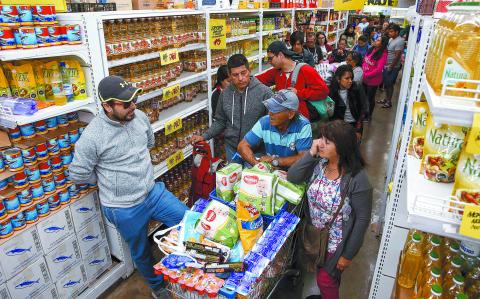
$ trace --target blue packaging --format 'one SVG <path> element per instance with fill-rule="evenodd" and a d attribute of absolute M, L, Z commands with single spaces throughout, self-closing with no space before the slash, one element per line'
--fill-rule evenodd
<path fill-rule="evenodd" d="M 51 131 L 57 129 L 58 126 L 57 119 L 56 117 L 51 117 L 53 118 L 49 118 L 45 120 L 46 122 L 47 127 L 49 131 Z"/>
<path fill-rule="evenodd" d="M 62 189 L 59 193 L 59 197 L 60 203 L 61 205 L 65 205 L 69 203 L 70 201 L 70 197 L 69 192 L 66 187 L 65 189 Z"/>
<path fill-rule="evenodd" d="M 39 184 L 35 184 L 31 185 L 32 198 L 35 200 L 38 200 L 42 198 L 44 194 L 44 191 L 41 183 L 37 183 Z"/>
<path fill-rule="evenodd" d="M 33 15 L 31 9 L 32 8 L 28 5 L 18 5 L 17 7 L 19 15 L 20 23 L 21 21 L 22 25 L 31 25 L 33 22 Z"/>
<path fill-rule="evenodd" d="M 11 216 L 11 220 L 12 226 L 14 231 L 18 231 L 23 229 L 26 225 L 26 221 L 23 212 L 21 212 L 16 215 L 12 217 Z"/>
<path fill-rule="evenodd" d="M 71 112 L 66 114 L 67 116 L 68 121 L 70 124 L 77 123 L 79 119 L 79 117 L 78 112 Z"/>
<path fill-rule="evenodd" d="M 34 223 L 38 220 L 38 212 L 35 206 L 31 207 L 24 211 L 25 216 L 25 220 L 27 224 Z"/>
<path fill-rule="evenodd" d="M 42 181 L 42 185 L 44 193 L 50 193 L 54 192 L 56 188 L 55 185 L 53 178 L 54 177 L 49 177 L 51 178 L 44 178 Z"/>
<path fill-rule="evenodd" d="M 27 125 L 23 125 L 19 126 L 20 130 L 21 133 L 23 137 L 27 138 L 31 138 L 35 136 L 36 135 L 35 130 L 35 128 L 33 124 L 25 124 Z"/>
<path fill-rule="evenodd" d="M 16 195 L 11 196 L 11 197 L 4 199 L 4 205 L 7 211 L 7 213 L 12 213 L 17 211 L 20 207 L 20 203 Z"/>
<path fill-rule="evenodd" d="M 80 135 L 78 131 L 79 130 L 71 130 L 73 131 L 69 131 L 68 133 L 70 144 L 75 144 L 78 140 L 80 136 Z"/>
<path fill-rule="evenodd" d="M 53 138 L 48 140 L 47 145 L 48 153 L 49 151 L 50 155 L 58 154 L 60 151 L 60 146 L 59 148 L 57 138 Z"/>
<path fill-rule="evenodd" d="M 61 127 L 69 126 L 68 125 L 68 119 L 66 114 L 62 114 L 64 115 L 60 115 L 56 117 L 57 125 Z"/>
<path fill-rule="evenodd" d="M 10 219 L 6 219 L 0 222 L 0 239 L 2 239 L 7 238 L 13 234 L 13 227 L 11 222 Z"/>
<path fill-rule="evenodd" d="M 8 177 L 7 179 L 1 180 L 0 181 L 0 191 L 5 190 L 8 186 Z"/>
<path fill-rule="evenodd" d="M 26 167 L 25 168 L 25 172 L 28 178 L 30 183 L 38 182 L 41 178 L 41 176 L 38 166 L 28 166 Z"/>
<path fill-rule="evenodd" d="M 38 216 L 42 217 L 47 215 L 50 213 L 49 204 L 47 200 L 43 200 L 36 205 L 38 214 Z"/>
<path fill-rule="evenodd" d="M 27 206 L 31 203 L 33 198 L 32 195 L 30 188 L 25 188 L 27 189 L 24 189 L 20 192 L 17 195 L 18 198 L 21 206 Z"/>
<path fill-rule="evenodd" d="M 48 197 L 47 198 L 48 203 L 49 205 L 49 209 L 52 210 L 57 210 L 60 206 L 60 200 L 58 194 L 54 194 Z"/>
<path fill-rule="evenodd" d="M 70 198 L 78 198 L 78 191 L 79 193 L 77 186 L 74 184 L 71 185 L 67 188 L 69 193 Z"/>

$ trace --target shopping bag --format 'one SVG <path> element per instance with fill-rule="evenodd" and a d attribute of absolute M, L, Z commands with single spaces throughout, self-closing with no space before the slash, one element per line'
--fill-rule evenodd
<path fill-rule="evenodd" d="M 328 120 L 333 116 L 335 105 L 335 103 L 330 97 L 326 96 L 328 97 L 323 100 L 317 101 L 307 101 L 313 106 L 314 106 L 317 111 L 319 115 L 319 120 L 324 121 Z"/>

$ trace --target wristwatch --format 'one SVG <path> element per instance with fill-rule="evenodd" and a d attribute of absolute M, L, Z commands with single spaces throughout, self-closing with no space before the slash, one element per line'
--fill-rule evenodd
<path fill-rule="evenodd" d="M 272 160 L 272 164 L 274 167 L 278 167 L 279 165 L 279 163 L 278 158 L 277 160 L 276 158 Z"/>

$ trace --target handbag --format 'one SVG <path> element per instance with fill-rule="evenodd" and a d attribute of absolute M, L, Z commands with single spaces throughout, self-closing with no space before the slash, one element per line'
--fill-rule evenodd
<path fill-rule="evenodd" d="M 339 214 L 343 207 L 351 180 L 351 176 L 344 190 L 341 194 L 341 200 L 339 205 L 331 220 L 322 228 L 320 229 L 314 226 L 311 220 L 308 199 L 303 203 L 306 205 L 303 210 L 305 214 L 304 217 L 304 222 L 301 228 L 300 235 L 303 252 L 302 252 L 307 272 L 314 272 L 325 265 L 328 248 L 329 234 L 331 226 Z"/>

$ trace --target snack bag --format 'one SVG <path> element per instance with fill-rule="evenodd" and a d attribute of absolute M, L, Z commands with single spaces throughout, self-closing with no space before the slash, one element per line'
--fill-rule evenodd
<path fill-rule="evenodd" d="M 0 66 L 0 96 L 4 97 L 11 96 L 13 96 L 12 95 L 8 81 L 4 73 L 2 68 Z"/>
<path fill-rule="evenodd" d="M 13 74 L 14 65 L 11 63 L 4 63 L 4 73 L 10 87 L 12 97 L 13 96 L 18 96 L 18 88 L 14 79 Z"/>
<path fill-rule="evenodd" d="M 465 137 L 468 131 L 468 128 L 458 126 L 440 125 L 435 124 L 433 119 L 430 115 L 427 119 L 426 134 L 425 138 L 424 153 L 420 171 L 426 179 L 436 182 L 449 183 L 454 181 L 456 167 L 462 147 L 464 143 Z"/>
<path fill-rule="evenodd" d="M 47 102 L 45 89 L 44 70 L 44 64 L 45 63 L 40 60 L 33 60 L 32 65 L 34 73 L 35 80 L 37 84 L 37 92 L 38 96 L 37 101 L 37 105 L 39 109 L 42 109 L 52 105 L 54 103 Z"/>
<path fill-rule="evenodd" d="M 260 238 L 263 233 L 263 219 L 260 214 L 256 207 L 250 203 L 239 200 L 237 202 L 237 223 L 239 231 L 240 237 L 244 251 L 247 252 L 255 245 L 256 241 Z"/>
<path fill-rule="evenodd" d="M 423 150 L 425 139 L 427 118 L 429 114 L 428 102 L 414 102 L 413 105 L 412 118 L 413 120 L 411 137 L 408 151 L 409 155 L 412 155 L 417 158 L 422 160 L 423 154 Z"/>
<path fill-rule="evenodd" d="M 469 153 L 465 150 L 463 150 L 460 156 L 457 167 L 455 175 L 455 181 L 452 195 L 456 196 L 458 200 L 476 205 L 480 205 L 480 153 L 474 154 Z"/>
<path fill-rule="evenodd" d="M 66 73 L 68 76 L 72 85 L 73 93 L 73 100 L 83 100 L 87 98 L 86 87 L 86 83 L 84 73 L 82 68 L 77 60 L 71 59 L 62 61 L 65 63 Z"/>
<path fill-rule="evenodd" d="M 306 183 L 300 184 L 296 184 L 292 183 L 287 180 L 287 174 L 285 171 L 277 170 L 273 172 L 278 178 L 278 182 L 276 188 L 276 199 L 275 206 L 277 209 L 277 206 L 282 207 L 285 200 L 293 204 L 298 205 L 301 201 L 306 189 Z M 279 203 L 276 202 L 279 201 Z"/>
<path fill-rule="evenodd" d="M 239 237 L 239 233 L 236 221 L 235 211 L 226 205 L 216 200 L 212 200 L 205 209 L 196 225 L 195 230 L 199 233 L 212 240 L 222 244 L 231 248 L 235 245 Z"/>
<path fill-rule="evenodd" d="M 242 165 L 235 163 L 231 163 L 216 172 L 216 196 L 228 202 L 232 201 L 234 197 L 234 192 L 233 190 L 235 183 L 241 179 L 242 169 Z"/>
<path fill-rule="evenodd" d="M 22 63 L 18 65 L 10 65 L 12 78 L 17 89 L 16 90 L 14 95 L 19 97 L 37 99 L 37 87 L 33 71 L 32 65 L 29 63 Z"/>
<path fill-rule="evenodd" d="M 263 214 L 274 216 L 274 192 L 277 180 L 275 175 L 271 173 L 264 173 L 251 169 L 243 170 L 240 188 L 238 195 L 239 199 L 252 204 Z"/>
<path fill-rule="evenodd" d="M 260 162 L 253 166 L 251 169 L 261 172 L 270 173 L 273 171 L 273 168 L 269 163 L 265 162 Z"/>

